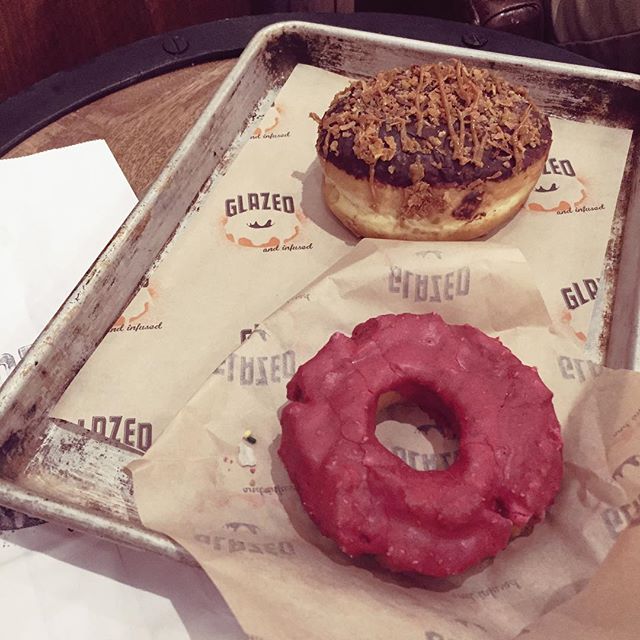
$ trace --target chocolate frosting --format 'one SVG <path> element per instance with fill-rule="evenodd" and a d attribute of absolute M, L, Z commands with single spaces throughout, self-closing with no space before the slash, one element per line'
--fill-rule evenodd
<path fill-rule="evenodd" d="M 322 118 L 315 117 L 319 123 L 317 149 L 320 156 L 351 175 L 398 187 L 406 187 L 421 182 L 440 185 L 467 185 L 477 180 L 502 180 L 528 167 L 546 154 L 551 142 L 551 131 L 548 119 L 529 99 L 526 91 L 485 70 L 467 68 L 459 62 L 448 64 L 424 65 L 384 72 L 369 80 L 355 82 L 337 95 Z"/>

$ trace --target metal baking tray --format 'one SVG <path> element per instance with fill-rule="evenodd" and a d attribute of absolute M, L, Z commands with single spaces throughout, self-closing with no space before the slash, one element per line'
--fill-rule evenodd
<path fill-rule="evenodd" d="M 302 22 L 283 22 L 259 31 L 151 188 L 11 375 L 0 392 L 0 505 L 125 544 L 158 552 L 185 561 L 193 561 L 187 552 L 172 540 L 142 527 L 133 500 L 130 480 L 123 468 L 140 454 L 78 426 L 52 419 L 47 415 L 131 299 L 185 217 L 213 187 L 252 130 L 252 123 L 264 113 L 296 64 L 305 63 L 352 77 L 369 76 L 384 68 L 456 57 L 474 65 L 496 69 L 511 79 L 527 86 L 534 98 L 550 115 L 634 130 L 608 247 L 595 326 L 595 357 L 611 367 L 640 368 L 639 340 L 640 255 L 635 246 L 640 233 L 640 76 L 611 71 L 470 50 Z"/>

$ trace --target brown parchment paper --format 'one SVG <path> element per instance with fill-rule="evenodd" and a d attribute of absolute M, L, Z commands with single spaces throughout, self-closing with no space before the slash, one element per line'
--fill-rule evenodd
<path fill-rule="evenodd" d="M 495 243 L 419 243 L 364 240 L 328 272 L 266 320 L 252 336 L 220 366 L 173 421 L 158 442 L 133 469 L 136 502 L 144 524 L 177 540 L 193 554 L 226 598 L 248 635 L 269 640 L 288 638 L 399 638 L 428 640 L 507 639 L 529 629 L 533 637 L 564 637 L 564 627 L 572 625 L 577 639 L 581 628 L 610 623 L 606 607 L 597 622 L 587 617 L 598 582 L 584 590 L 591 576 L 600 568 L 597 579 L 610 584 L 617 556 L 604 561 L 620 533 L 639 518 L 640 466 L 640 375 L 628 372 L 607 370 L 585 360 L 579 344 L 552 329 L 550 317 L 521 251 Z M 339 552 L 331 541 L 321 536 L 303 511 L 297 495 L 277 455 L 280 429 L 277 414 L 285 402 L 285 386 L 295 367 L 313 355 L 336 330 L 349 333 L 358 322 L 383 313 L 435 311 L 450 323 L 469 323 L 502 340 L 523 362 L 535 366 L 552 391 L 564 438 L 564 481 L 548 517 L 527 536 L 514 540 L 505 551 L 466 574 L 445 579 L 393 575 L 366 559 L 351 560 Z M 393 450 L 415 468 L 427 469 L 442 465 L 449 442 L 436 442 L 432 454 L 425 451 L 424 438 L 414 427 L 396 425 L 399 436 Z M 256 435 L 254 468 L 238 466 L 239 444 L 246 428 Z M 385 415 L 384 443 L 394 446 L 389 424 L 399 416 Z M 623 535 L 623 554 L 638 553 L 637 541 Z M 533 635 L 537 620 L 545 630 Z M 580 592 L 580 598 L 558 608 Z"/>
<path fill-rule="evenodd" d="M 323 113 L 334 94 L 347 84 L 347 78 L 310 66 L 298 65 L 278 94 L 274 104 L 227 171 L 185 223 L 174 242 L 135 299 L 71 385 L 53 414 L 145 451 L 207 377 L 252 328 L 346 252 L 356 240 L 336 222 L 326 208 L 321 195 L 321 170 L 315 155 L 316 126 L 308 112 Z M 487 240 L 515 245 L 525 254 L 554 322 L 585 343 L 631 136 L 630 131 L 552 118 L 553 142 L 545 172 L 528 201 L 515 219 Z M 273 193 L 282 207 L 293 204 L 294 214 L 274 211 Z M 270 219 L 275 226 L 262 229 L 247 226 L 253 223 L 266 224 Z"/>
<path fill-rule="evenodd" d="M 252 331 L 253 327 L 348 251 L 357 240 L 323 207 L 312 206 L 321 201 L 319 172 L 314 144 L 316 125 L 309 117 L 309 104 L 325 109 L 333 96 L 301 67 L 296 68 L 231 165 L 186 220 L 146 283 L 69 387 L 52 414 L 71 421 L 145 451 L 184 404 L 224 358 Z"/>

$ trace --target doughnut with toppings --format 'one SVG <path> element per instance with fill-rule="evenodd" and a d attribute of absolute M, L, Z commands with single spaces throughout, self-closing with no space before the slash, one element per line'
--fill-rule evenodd
<path fill-rule="evenodd" d="M 512 218 L 523 205 L 542 172 L 551 145 L 551 131 L 548 119 L 530 100 L 525 89 L 511 84 L 494 73 L 454 61 L 386 71 L 369 80 L 356 81 L 336 95 L 322 119 L 311 113 L 318 123 L 317 150 L 323 165 L 324 178 L 323 191 L 327 205 L 342 223 L 359 236 L 417 240 L 465 240 L 485 235 Z"/>
<path fill-rule="evenodd" d="M 279 453 L 312 521 L 349 556 L 372 555 L 384 566 L 395 571 L 446 577 L 461 572 L 504 549 L 512 537 L 543 518 L 559 489 L 562 473 L 562 442 L 550 392 L 533 368 L 522 364 L 504 345 L 469 325 L 447 325 L 437 314 L 419 315 L 382 315 L 355 327 L 351 338 L 337 332 L 310 361 L 301 366 L 287 386 L 288 403 L 281 414 L 282 436 Z M 376 411 L 380 397 L 392 390 L 458 431 L 460 448 L 455 462 L 446 470 L 415 471 L 383 446 L 376 438 Z"/>

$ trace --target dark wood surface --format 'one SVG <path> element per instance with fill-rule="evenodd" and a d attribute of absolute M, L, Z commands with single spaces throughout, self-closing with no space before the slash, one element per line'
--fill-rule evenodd
<path fill-rule="evenodd" d="M 104 97 L 61 118 L 32 136 L 10 151 L 5 157 L 15 157 L 101 138 L 106 140 L 138 197 L 142 196 L 176 148 L 235 63 L 235 58 L 188 67 L 147 80 Z"/>
<path fill-rule="evenodd" d="M 199 23 L 251 13 L 251 0 L 0 0 L 0 100 L 13 95 L 55 72 L 72 68 L 99 54 L 153 35 Z"/>
<path fill-rule="evenodd" d="M 295 11 L 330 12 L 353 12 L 354 0 L 0 0 L 0 101 L 57 72 L 74 68 L 98 55 L 149 37 L 190 26 L 233 17 Z M 430 2 L 424 1 L 425 14 L 429 13 Z"/>

